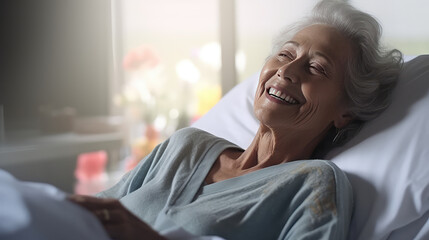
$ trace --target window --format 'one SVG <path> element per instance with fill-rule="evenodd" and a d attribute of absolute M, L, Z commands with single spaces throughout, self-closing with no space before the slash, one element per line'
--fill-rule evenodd
<path fill-rule="evenodd" d="M 426 26 L 429 21 L 429 16 L 427 13 L 427 9 L 429 9 L 429 1 L 413 0 L 408 1 L 394 0 L 379 0 L 375 1 L 369 0 L 351 0 L 351 4 L 357 8 L 369 13 L 376 17 L 380 22 L 383 28 L 383 40 L 389 48 L 395 47 L 404 53 L 404 55 L 413 56 L 425 53 L 429 53 L 429 28 Z"/>
<path fill-rule="evenodd" d="M 182 1 L 166 0 L 149 1 L 135 0 L 128 0 L 119 2 L 120 30 L 120 51 L 119 58 L 123 75 L 120 90 L 115 98 L 115 104 L 123 109 L 130 122 L 129 137 L 133 152 L 138 152 L 136 160 L 145 155 L 159 142 L 163 140 L 179 128 L 188 126 L 206 112 L 220 99 L 222 92 L 221 69 L 222 65 L 220 35 L 226 27 L 221 25 L 225 15 L 225 1 L 236 7 L 226 15 L 235 20 L 235 26 L 230 34 L 235 35 L 235 46 L 228 49 L 235 49 L 236 79 L 231 79 L 234 83 L 243 81 L 260 70 L 271 51 L 272 40 L 282 28 L 306 15 L 318 1 L 314 0 L 272 0 L 268 1 L 252 0 L 186 0 Z M 384 40 L 389 47 L 396 47 L 408 56 L 429 52 L 429 29 L 423 25 L 429 21 L 425 9 L 429 8 L 429 3 L 417 0 L 404 2 L 399 0 L 388 1 L 352 0 L 351 4 L 376 16 L 384 28 Z"/>
<path fill-rule="evenodd" d="M 136 160 L 147 154 L 158 143 L 170 135 L 178 128 L 188 126 L 212 107 L 221 98 L 221 90 L 219 73 L 221 65 L 220 58 L 220 47 L 218 33 L 218 0 L 201 1 L 197 0 L 176 1 L 172 0 L 143 1 L 138 0 L 121 1 L 118 10 L 120 32 L 118 41 L 120 53 L 117 57 L 121 65 L 119 69 L 122 73 L 121 81 L 118 92 L 114 98 L 114 104 L 123 110 L 129 122 L 129 140 Z"/>

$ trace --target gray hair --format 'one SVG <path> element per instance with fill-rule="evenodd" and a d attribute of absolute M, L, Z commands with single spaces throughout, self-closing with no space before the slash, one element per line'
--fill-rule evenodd
<path fill-rule="evenodd" d="M 356 54 L 348 60 L 344 83 L 346 99 L 349 112 L 354 117 L 354 121 L 343 129 L 337 129 L 334 137 L 330 137 L 330 142 L 336 142 L 331 146 L 340 145 L 346 142 L 357 133 L 364 122 L 375 118 L 389 106 L 391 99 L 391 94 L 393 89 L 396 84 L 403 62 L 402 53 L 396 49 L 392 50 L 385 49 L 380 43 L 382 28 L 376 19 L 370 15 L 356 9 L 346 2 L 330 0 L 324 0 L 317 4 L 310 15 L 298 22 L 287 27 L 274 41 L 272 54 L 276 54 L 281 49 L 285 42 L 289 40 L 299 31 L 309 26 L 316 24 L 323 24 L 333 27 L 353 42 L 357 48 Z"/>

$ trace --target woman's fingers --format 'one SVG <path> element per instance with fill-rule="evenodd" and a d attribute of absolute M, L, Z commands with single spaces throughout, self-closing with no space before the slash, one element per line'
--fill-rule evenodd
<path fill-rule="evenodd" d="M 68 200 L 83 207 L 94 214 L 103 224 L 108 223 L 115 223 L 121 221 L 123 221 L 124 217 L 122 215 L 127 211 L 118 200 L 114 199 L 105 199 L 88 196 L 72 195 L 68 197 Z"/>
<path fill-rule="evenodd" d="M 103 225 L 110 237 L 114 239 L 128 240 L 139 239 L 152 239 L 156 240 L 161 239 L 165 240 L 165 238 L 160 235 L 148 225 L 130 213 L 121 212 L 115 211 L 112 214 L 112 220 L 110 221 L 103 222 Z"/>
<path fill-rule="evenodd" d="M 114 222 L 116 218 L 114 217 L 113 212 L 112 210 L 109 210 L 105 208 L 104 209 L 96 210 L 93 211 L 93 213 L 103 224 L 105 223 Z"/>
<path fill-rule="evenodd" d="M 67 199 L 85 208 L 94 214 L 101 222 L 109 235 L 114 239 L 119 239 L 123 240 L 130 239 L 151 239 L 165 239 L 155 231 L 148 225 L 142 221 L 132 213 L 125 208 L 117 199 L 105 199 L 88 196 L 72 195 Z"/>
<path fill-rule="evenodd" d="M 103 223 L 114 223 L 134 220 L 135 221 L 141 221 L 130 212 L 116 199 L 105 199 L 88 196 L 72 195 L 68 199 L 73 202 L 85 208 L 91 212 Z"/>
<path fill-rule="evenodd" d="M 119 209 L 108 210 L 110 209 L 100 209 L 102 210 L 97 210 L 93 211 L 94 215 L 101 221 L 103 225 L 111 225 L 115 224 L 122 223 L 128 219 L 129 217 L 125 216 L 128 214 L 123 210 Z"/>
<path fill-rule="evenodd" d="M 100 210 L 105 208 L 106 209 L 110 209 L 121 208 L 122 206 L 118 200 L 116 199 L 108 199 L 98 198 L 90 196 L 72 195 L 67 197 L 67 199 L 72 202 L 81 206 L 91 211 Z"/>
<path fill-rule="evenodd" d="M 123 223 L 118 223 L 116 224 L 110 224 L 104 225 L 104 227 L 109 236 L 113 239 L 139 239 L 137 238 L 133 238 L 134 232 L 134 230 L 129 226 Z M 144 234 L 143 236 L 139 236 L 143 239 Z"/>

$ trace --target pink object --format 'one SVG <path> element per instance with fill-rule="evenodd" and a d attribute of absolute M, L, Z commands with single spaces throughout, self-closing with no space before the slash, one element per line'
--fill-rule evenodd
<path fill-rule="evenodd" d="M 123 62 L 123 66 L 125 70 L 136 70 L 139 68 L 147 69 L 151 69 L 157 66 L 160 62 L 160 58 L 156 52 L 154 48 L 146 45 L 143 45 L 131 51 L 124 57 Z"/>
<path fill-rule="evenodd" d="M 93 180 L 101 177 L 105 171 L 107 160 L 107 153 L 104 151 L 99 151 L 97 152 L 93 152 L 80 154 L 77 159 L 77 165 L 75 171 L 75 177 L 80 181 L 84 181 Z"/>

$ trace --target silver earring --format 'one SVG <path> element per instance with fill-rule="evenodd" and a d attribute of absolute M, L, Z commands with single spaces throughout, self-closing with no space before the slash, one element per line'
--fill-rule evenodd
<path fill-rule="evenodd" d="M 336 128 L 338 129 L 336 129 L 336 134 L 332 141 L 334 144 L 338 143 L 341 139 L 344 133 L 345 132 L 341 129 Z"/>

